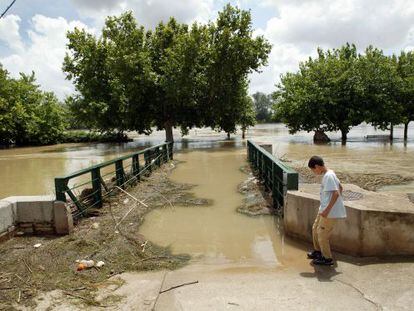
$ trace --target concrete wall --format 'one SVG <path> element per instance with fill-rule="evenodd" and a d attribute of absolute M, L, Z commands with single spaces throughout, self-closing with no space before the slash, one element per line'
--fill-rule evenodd
<path fill-rule="evenodd" d="M 72 232 L 73 228 L 73 221 L 71 212 L 67 206 L 62 202 L 55 201 L 53 196 L 17 196 L 10 197 L 0 200 L 0 235 L 7 235 L 16 229 L 23 232 L 33 234 L 67 234 Z"/>
<path fill-rule="evenodd" d="M 331 249 L 347 254 L 359 256 L 407 255 L 414 255 L 414 212 L 401 212 L 369 210 L 364 206 L 354 202 L 346 202 L 347 218 L 338 221 L 331 238 Z M 286 202 L 284 209 L 284 226 L 286 234 L 312 243 L 312 225 L 318 211 L 319 205 L 319 198 L 317 195 L 296 191 L 288 191 Z"/>

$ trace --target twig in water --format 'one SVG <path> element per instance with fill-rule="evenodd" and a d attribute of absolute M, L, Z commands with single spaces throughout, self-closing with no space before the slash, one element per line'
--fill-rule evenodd
<path fill-rule="evenodd" d="M 165 290 L 163 290 L 158 293 L 161 293 L 159 294 L 164 293 L 169 291 L 183 286 L 195 284 L 199 283 L 198 280 L 196 281 L 190 282 L 181 284 L 176 286 L 171 287 Z"/>
<path fill-rule="evenodd" d="M 240 306 L 239 304 L 231 302 L 228 302 L 229 305 Z"/>

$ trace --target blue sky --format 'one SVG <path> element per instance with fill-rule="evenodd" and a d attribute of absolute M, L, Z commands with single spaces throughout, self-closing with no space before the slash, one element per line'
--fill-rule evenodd
<path fill-rule="evenodd" d="M 256 33 L 263 35 L 272 43 L 273 47 L 268 66 L 260 74 L 254 73 L 251 77 L 250 92 L 261 91 L 268 93 L 272 92 L 282 73 L 297 70 L 299 63 L 315 53 L 317 47 L 330 48 L 337 47 L 347 42 L 356 43 L 361 52 L 369 43 L 381 48 L 388 54 L 397 53 L 402 50 L 412 50 L 414 46 L 414 1 L 401 0 L 233 0 L 229 3 L 251 11 Z M 94 34 L 98 34 L 106 16 L 120 13 L 126 10 L 132 10 L 138 21 L 148 27 L 152 27 L 162 20 L 174 15 L 181 22 L 204 21 L 215 19 L 217 13 L 228 1 L 222 0 L 43 0 L 17 0 L 15 4 L 0 22 L 0 62 L 15 77 L 21 72 L 29 73 L 34 70 L 42 89 L 54 91 L 61 99 L 75 91 L 72 85 L 65 77 L 61 70 L 66 41 L 65 33 L 75 27 L 83 27 Z M 0 12 L 5 9 L 12 0 L 0 0 Z"/>

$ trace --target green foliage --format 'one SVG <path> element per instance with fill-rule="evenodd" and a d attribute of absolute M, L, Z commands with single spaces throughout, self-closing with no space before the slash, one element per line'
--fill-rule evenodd
<path fill-rule="evenodd" d="M 183 133 L 187 133 L 189 128 L 202 125 L 202 107 L 200 107 L 199 98 L 206 82 L 205 77 L 209 51 L 208 47 L 209 39 L 208 27 L 194 23 L 189 30 L 187 25 L 179 23 L 172 17 L 167 24 L 161 23 L 157 26 L 154 32 L 148 32 L 150 51 L 150 56 L 155 77 L 154 93 L 149 102 L 153 109 L 153 117 L 155 125 L 160 129 L 167 129 L 167 140 L 172 140 L 172 127 L 180 126 Z"/>
<path fill-rule="evenodd" d="M 401 111 L 402 118 L 402 122 L 407 125 L 410 121 L 414 121 L 414 53 L 412 52 L 404 53 L 406 52 L 401 52 L 399 56 L 393 56 L 392 59 L 393 62 L 396 67 L 397 72 L 401 80 L 400 88 L 396 99 L 401 106 L 402 112 Z"/>
<path fill-rule="evenodd" d="M 272 106 L 273 104 L 272 95 L 268 95 L 261 92 L 256 92 L 253 96 L 252 94 L 255 113 L 255 117 L 258 122 L 271 122 L 272 120 Z"/>
<path fill-rule="evenodd" d="M 32 145 L 53 144 L 61 141 L 66 126 L 65 115 L 65 111 L 53 93 L 45 92 L 41 91 L 35 83 L 35 78 L 34 73 L 29 76 L 22 74 L 19 79 L 10 78 L 8 72 L 2 68 L 0 63 L 0 144 L 5 145 L 15 144 L 20 145 Z"/>
<path fill-rule="evenodd" d="M 246 110 L 245 104 L 248 103 L 245 90 L 248 83 L 248 74 L 254 71 L 258 71 L 260 67 L 266 64 L 271 48 L 270 44 L 261 36 L 253 38 L 253 32 L 250 12 L 241 10 L 228 5 L 219 14 L 216 24 L 210 24 L 210 30 L 212 38 L 211 51 L 211 60 L 207 72 L 207 88 L 205 92 L 204 106 L 206 110 L 205 115 L 205 125 L 233 134 L 236 130 L 236 126 Z"/>
<path fill-rule="evenodd" d="M 256 124 L 256 112 L 254 106 L 253 101 L 251 97 L 246 95 L 244 98 L 244 101 L 241 106 L 244 108 L 239 119 L 237 123 L 241 126 L 242 131 L 245 131 L 248 127 L 253 126 Z M 247 89 L 246 92 L 247 94 Z"/>
<path fill-rule="evenodd" d="M 194 23 L 190 26 L 178 23 L 173 17 L 166 23 L 161 23 L 151 32 L 138 25 L 130 12 L 117 17 L 109 17 L 99 38 L 76 29 L 68 34 L 69 41 L 67 54 L 63 68 L 69 80 L 73 80 L 79 95 L 69 98 L 67 102 L 70 112 L 75 115 L 77 122 L 70 122 L 76 126 L 82 124 L 90 128 L 102 131 L 121 130 L 135 130 L 149 134 L 152 125 L 166 130 L 168 140 L 172 140 L 172 127 L 181 127 L 182 133 L 187 133 L 189 129 L 195 126 L 209 126 L 229 133 L 236 131 L 236 124 L 251 124 L 248 118 L 251 105 L 247 98 L 247 75 L 266 63 L 270 46 L 263 37 L 253 38 L 250 12 L 240 10 L 228 5 L 219 14 L 217 21 L 204 25 Z"/>
<path fill-rule="evenodd" d="M 390 57 L 385 56 L 381 50 L 371 46 L 366 49 L 365 54 L 359 58 L 358 70 L 362 80 L 363 90 L 362 102 L 364 106 L 362 113 L 364 114 L 364 121 L 382 129 L 387 129 L 390 124 L 399 124 L 402 120 L 402 105 L 397 101 L 401 90 L 402 80 L 398 74 L 395 64 Z"/>
<path fill-rule="evenodd" d="M 121 132 L 127 130 L 136 130 L 140 133 L 149 133 L 151 124 L 150 109 L 146 104 L 146 100 L 152 80 L 151 70 L 146 43 L 144 27 L 138 27 L 131 12 L 116 17 L 109 17 L 106 21 L 101 37 L 97 38 L 83 30 L 76 29 L 67 34 L 69 40 L 68 47 L 70 51 L 65 57 L 63 69 L 67 74 L 67 79 L 72 80 L 80 95 L 68 100 L 70 111 L 76 116 L 80 123 L 87 125 L 89 128 L 104 131 L 117 130 Z"/>
<path fill-rule="evenodd" d="M 390 124 L 398 124 L 409 118 L 409 112 L 402 107 L 412 107 L 412 79 L 414 71 L 410 71 L 410 62 L 405 54 L 392 58 L 385 56 L 382 51 L 371 46 L 366 49 L 363 55 L 357 53 L 355 45 L 346 44 L 340 48 L 326 51 L 318 50 L 318 57 L 300 64 L 300 70 L 296 73 L 288 73 L 282 76 L 281 82 L 273 96 L 277 103 L 274 107 L 276 114 L 288 125 L 291 134 L 301 130 L 310 131 L 341 131 L 343 143 L 347 138 L 347 134 L 351 128 L 365 121 L 383 129 L 388 128 Z"/>

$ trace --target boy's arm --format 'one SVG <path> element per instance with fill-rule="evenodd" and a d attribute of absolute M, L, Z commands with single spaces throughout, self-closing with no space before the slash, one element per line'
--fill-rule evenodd
<path fill-rule="evenodd" d="M 338 192 L 342 190 L 334 190 L 336 191 L 332 191 L 332 196 L 330 201 L 328 205 L 320 214 L 322 217 L 326 218 L 329 214 L 334 205 L 340 194 L 340 192 Z"/>

